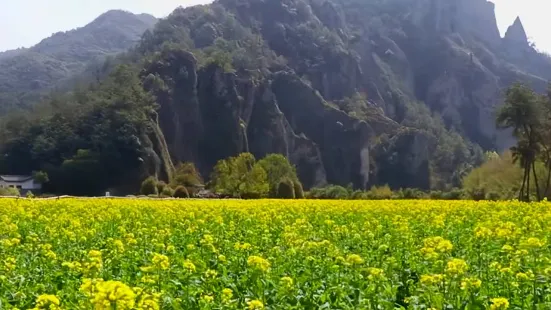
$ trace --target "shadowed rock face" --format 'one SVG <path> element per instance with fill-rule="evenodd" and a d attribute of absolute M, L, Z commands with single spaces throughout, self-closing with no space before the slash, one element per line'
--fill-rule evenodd
<path fill-rule="evenodd" d="M 510 136 L 495 129 L 495 108 L 500 104 L 504 88 L 517 81 L 524 81 L 541 90 L 545 89 L 547 79 L 551 79 L 551 61 L 530 46 L 520 18 L 511 26 L 504 38 L 500 37 L 494 12 L 494 4 L 485 0 L 395 0 L 379 1 L 339 0 L 220 0 L 209 6 L 180 10 L 165 23 L 172 24 L 163 30 L 174 32 L 195 49 L 207 49 L 223 39 L 227 42 L 235 42 L 245 52 L 250 43 L 243 39 L 243 33 L 250 32 L 263 48 L 286 61 L 255 68 L 236 67 L 234 73 L 227 73 L 217 64 L 199 65 L 194 55 L 185 48 L 165 50 L 157 54 L 144 71 L 144 79 L 149 81 L 160 106 L 159 123 L 173 161 L 194 161 L 203 174 L 208 174 L 218 160 L 247 151 L 258 157 L 271 153 L 282 153 L 293 161 L 306 188 L 331 183 L 345 185 L 349 183 L 360 188 L 387 183 L 395 188 L 408 187 L 430 188 L 436 152 L 443 138 L 434 129 L 415 122 L 411 115 L 412 107 L 425 105 L 440 117 L 447 128 L 460 134 L 467 143 L 472 142 L 486 149 L 504 149 L 512 143 Z M 163 42 L 164 33 L 151 42 Z"/>

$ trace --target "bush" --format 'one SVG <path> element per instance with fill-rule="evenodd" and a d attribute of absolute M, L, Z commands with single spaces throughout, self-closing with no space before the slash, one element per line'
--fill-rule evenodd
<path fill-rule="evenodd" d="M 347 189 L 341 186 L 335 185 L 329 185 L 322 188 L 312 188 L 309 193 L 308 198 L 317 199 L 349 199 L 349 193 Z"/>
<path fill-rule="evenodd" d="M 157 195 L 159 194 L 157 186 L 157 182 L 156 178 L 151 176 L 144 180 L 141 185 L 141 191 L 140 189 L 141 194 L 149 196 L 152 195 Z"/>
<path fill-rule="evenodd" d="M 169 197 L 173 197 L 175 193 L 175 189 L 174 191 L 171 187 L 168 186 L 165 186 L 162 191 L 161 194 L 162 196 Z"/>
<path fill-rule="evenodd" d="M 295 199 L 295 195 L 294 184 L 290 179 L 284 179 L 279 182 L 279 183 L 277 191 L 277 198 L 284 199 Z"/>
<path fill-rule="evenodd" d="M 362 200 L 367 199 L 367 196 L 366 192 L 360 190 L 356 190 L 358 191 L 355 191 L 351 194 L 350 199 L 357 200 Z"/>
<path fill-rule="evenodd" d="M 26 194 L 26 198 L 35 198 L 35 196 L 32 192 L 32 191 L 29 190 Z"/>
<path fill-rule="evenodd" d="M 166 187 L 167 189 L 167 184 L 163 181 L 159 181 L 156 183 L 157 191 L 158 193 L 163 194 L 163 190 L 164 191 Z"/>
<path fill-rule="evenodd" d="M 387 199 L 391 199 L 393 195 L 392 191 L 388 185 L 383 185 L 385 186 L 378 187 L 374 186 L 367 192 L 367 196 L 369 199 L 380 200 Z"/>
<path fill-rule="evenodd" d="M 8 188 L 0 188 L 0 196 L 20 196 L 20 191 L 16 188 L 6 187 Z"/>
<path fill-rule="evenodd" d="M 418 189 L 409 188 L 405 188 L 407 189 L 403 190 L 403 198 L 406 199 L 422 199 L 426 197 L 425 193 Z"/>
<path fill-rule="evenodd" d="M 435 200 L 439 200 L 443 199 L 443 193 L 440 191 L 431 191 L 429 195 L 431 197 L 429 198 Z"/>
<path fill-rule="evenodd" d="M 451 200 L 460 200 L 464 198 L 464 194 L 462 190 L 460 189 L 454 188 L 447 192 L 444 192 L 442 196 L 442 199 Z"/>
<path fill-rule="evenodd" d="M 178 186 L 175 190 L 173 196 L 176 198 L 189 198 L 189 194 L 186 188 L 187 187 L 182 186 Z"/>
<path fill-rule="evenodd" d="M 333 199 L 348 199 L 349 197 L 349 193 L 347 189 L 341 186 L 335 185 L 331 185 L 326 188 L 326 197 L 324 198 Z"/>
<path fill-rule="evenodd" d="M 305 197 L 305 195 L 302 184 L 300 182 L 296 181 L 292 184 L 294 185 L 295 198 L 298 199 L 304 199 Z"/>

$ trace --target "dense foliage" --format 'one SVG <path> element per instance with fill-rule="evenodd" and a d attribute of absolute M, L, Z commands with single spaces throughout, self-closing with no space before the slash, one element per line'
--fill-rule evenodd
<path fill-rule="evenodd" d="M 140 182 L 138 173 L 143 161 L 143 150 L 142 139 L 150 130 L 152 113 L 156 107 L 152 97 L 144 91 L 134 70 L 128 66 L 120 66 L 101 84 L 49 102 L 49 111 L 40 113 L 12 115 L 4 119 L 1 137 L 2 155 L 0 166 L 3 173 L 16 174 L 27 174 L 31 171 L 42 171 L 47 173 L 50 182 L 46 183 L 46 191 L 83 195 L 93 195 L 102 194 L 104 190 L 112 186 L 118 186 L 127 182 Z"/>
<path fill-rule="evenodd" d="M 0 303 L 9 309 L 73 309 L 77 308 L 140 309 L 307 309 L 323 307 L 345 309 L 460 309 L 545 309 L 550 306 L 549 233 L 547 228 L 551 211 L 549 203 L 487 202 L 379 201 L 375 202 L 284 200 L 242 201 L 234 200 L 198 201 L 96 200 L 4 200 L 0 213 L 0 248 L 2 252 Z"/>

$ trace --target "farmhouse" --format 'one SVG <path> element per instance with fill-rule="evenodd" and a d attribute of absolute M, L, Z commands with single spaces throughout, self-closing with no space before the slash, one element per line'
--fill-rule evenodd
<path fill-rule="evenodd" d="M 6 188 L 10 187 L 12 188 L 16 188 L 23 192 L 30 191 L 41 191 L 42 185 L 34 180 L 33 176 L 17 175 L 0 175 L 0 188 Z"/>

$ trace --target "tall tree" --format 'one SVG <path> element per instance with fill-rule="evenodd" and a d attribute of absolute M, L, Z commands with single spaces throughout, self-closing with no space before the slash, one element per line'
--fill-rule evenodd
<path fill-rule="evenodd" d="M 541 110 L 541 99 L 533 90 L 522 84 L 515 84 L 506 90 L 505 104 L 499 109 L 497 117 L 497 126 L 504 129 L 511 129 L 514 137 L 517 139 L 517 145 L 511 149 L 515 162 L 519 162 L 524 172 L 523 179 L 519 193 L 519 200 L 530 201 L 530 185 L 531 173 L 534 172 L 537 199 L 540 199 L 540 191 L 535 170 L 536 157 L 539 152 L 539 147 L 541 124 L 542 119 Z"/>

